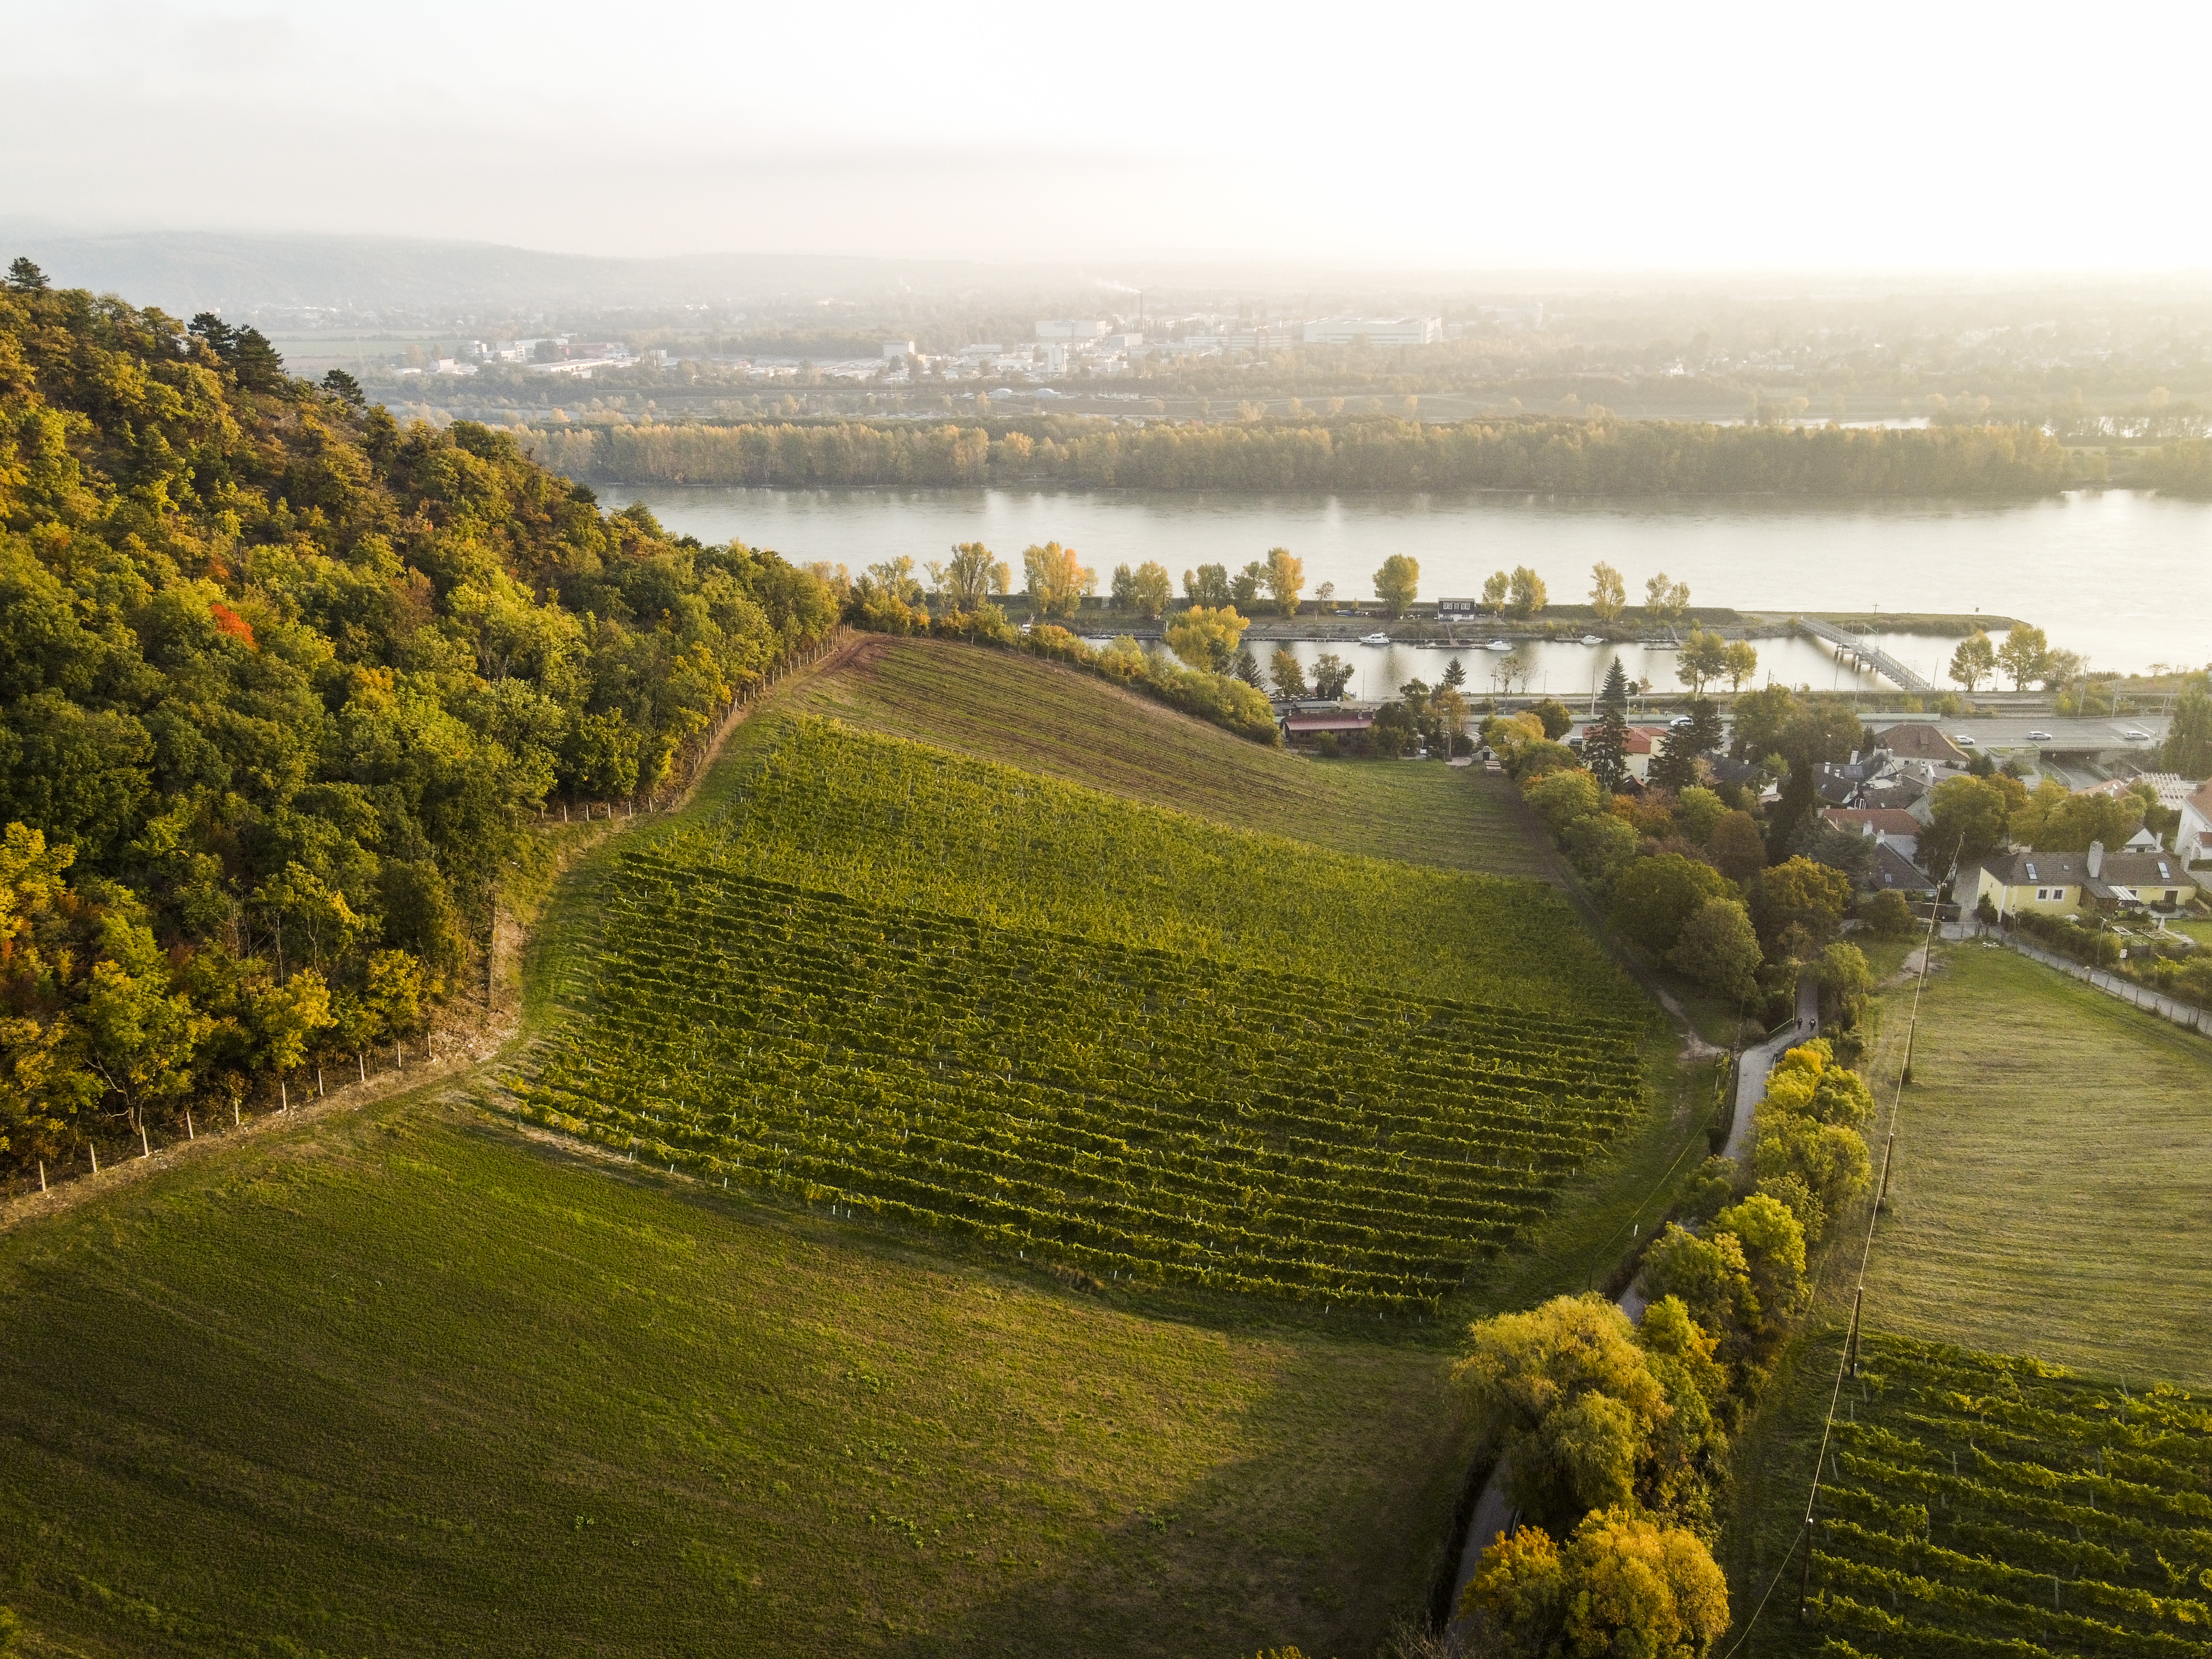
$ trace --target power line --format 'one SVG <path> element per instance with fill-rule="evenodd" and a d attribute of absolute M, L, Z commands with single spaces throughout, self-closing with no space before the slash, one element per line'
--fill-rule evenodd
<path fill-rule="evenodd" d="M 1874 1204 L 1870 1206 L 1866 1235 L 1863 1245 L 1850 1326 L 1839 1358 L 1803 1518 L 1751 1618 L 1722 1659 L 1731 1659 L 1748 1639 L 1797 1547 L 1813 1524 L 1823 1467 L 1834 1426 L 1833 1413 L 1846 1373 L 1856 1374 L 1856 1359 L 1864 1290 L 1863 1281 L 1881 1206 L 1888 1188 L 1903 1090 L 1910 1073 L 1918 1014 L 1929 975 L 1934 936 L 1941 908 L 1939 882 L 1937 901 L 1933 903 L 1921 955 L 1921 964 L 1907 1029 L 1907 1040 L 1893 1099 L 1881 1182 Z M 1957 866 L 1955 858 L 1945 880 L 1954 878 Z"/>

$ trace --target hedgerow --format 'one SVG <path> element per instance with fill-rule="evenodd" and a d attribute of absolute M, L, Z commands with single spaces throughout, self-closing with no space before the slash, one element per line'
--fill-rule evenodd
<path fill-rule="evenodd" d="M 2212 1644 L 2212 1408 L 2171 1388 L 2136 1395 L 2027 1359 L 1983 1355 L 1894 1338 L 1869 1337 L 1863 1351 L 1863 1392 L 1825 1468 L 1808 1583 L 1808 1614 L 1833 1635 L 1826 1651 L 1915 1659 L 1919 1656 L 2008 1653 L 2027 1659 L 2046 1653 L 2205 1656 Z"/>

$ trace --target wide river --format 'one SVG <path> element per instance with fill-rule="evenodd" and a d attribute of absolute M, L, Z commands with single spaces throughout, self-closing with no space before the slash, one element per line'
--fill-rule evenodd
<path fill-rule="evenodd" d="M 1176 575 L 1206 562 L 1238 568 L 1280 544 L 1303 558 L 1310 592 L 1328 580 L 1342 598 L 1371 598 L 1373 572 L 1395 552 L 1419 561 L 1422 598 L 1477 594 L 1491 570 L 1531 565 L 1561 603 L 1586 599 L 1591 565 L 1604 561 L 1625 573 L 1632 601 L 1655 571 L 1690 583 L 1694 602 L 1750 611 L 1982 612 L 2027 618 L 2106 672 L 2212 663 L 2212 505 L 2115 489 L 2015 504 L 1949 501 L 1826 503 L 1488 495 L 1340 495 L 1004 489 L 768 489 L 609 485 L 599 492 L 609 507 L 642 500 L 669 528 L 717 542 L 736 538 L 799 562 L 829 561 L 854 569 L 903 554 L 921 566 L 959 542 L 981 539 L 1019 572 L 1022 547 L 1049 539 L 1075 547 L 1104 584 L 1114 565 L 1157 558 Z M 1760 678 L 1847 686 L 1853 678 L 1809 643 L 1763 641 Z M 1884 635 L 1894 655 L 1940 684 L 1953 641 Z M 1586 671 L 1551 646 L 1532 658 L 1531 686 L 1570 691 Z M 1672 669 L 1655 658 L 1647 676 L 1671 686 Z M 1490 670 L 1470 659 L 1470 684 L 1485 687 Z M 1376 664 L 1385 684 L 1399 665 Z"/>

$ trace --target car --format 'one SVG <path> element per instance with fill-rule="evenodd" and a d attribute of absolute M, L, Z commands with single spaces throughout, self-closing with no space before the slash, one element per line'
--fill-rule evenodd
<path fill-rule="evenodd" d="M 2131 727 L 2124 730 L 2122 734 L 2126 740 L 2136 743 L 2147 743 L 2152 741 L 2150 734 L 2140 729 Z"/>
<path fill-rule="evenodd" d="M 2028 741 L 2035 743 L 2047 743 L 2054 740 L 2051 732 L 2039 729 L 2028 731 L 2027 736 Z"/>
<path fill-rule="evenodd" d="M 1694 726 L 1696 722 L 1692 717 L 1686 715 L 1675 717 L 1668 722 L 1671 729 L 1679 730 L 1686 729 Z"/>
<path fill-rule="evenodd" d="M 1954 734 L 1953 741 L 1960 748 L 1970 749 L 1976 746 L 1975 738 L 1970 735 L 1961 732 Z"/>

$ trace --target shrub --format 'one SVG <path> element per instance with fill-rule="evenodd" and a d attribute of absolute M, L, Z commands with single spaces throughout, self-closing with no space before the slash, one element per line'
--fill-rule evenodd
<path fill-rule="evenodd" d="M 1859 1025 L 1875 984 L 1864 955 L 1852 944 L 1839 941 L 1826 945 L 1814 969 L 1820 993 L 1823 1022 L 1839 1030 L 1849 1030 Z"/>
<path fill-rule="evenodd" d="M 1462 1602 L 1463 1610 L 1479 1616 L 1488 1639 L 1481 1645 L 1509 1659 L 1692 1659 L 1705 1653 L 1729 1624 L 1726 1582 L 1706 1547 L 1691 1531 L 1659 1523 L 1631 1507 L 1591 1513 L 1576 1528 L 1564 1552 L 1541 1528 L 1526 1528 L 1488 1548 Z"/>
<path fill-rule="evenodd" d="M 1872 896 L 1859 907 L 1858 916 L 1870 934 L 1877 938 L 1893 939 L 1909 937 L 1918 930 L 1919 923 L 1903 894 L 1886 890 Z"/>
<path fill-rule="evenodd" d="M 1721 1212 L 1713 1218 L 1716 1234 L 1731 1234 L 1740 1241 L 1765 1322 L 1771 1324 L 1797 1311 L 1805 1299 L 1806 1237 L 1802 1224 L 1790 1209 L 1773 1196 L 1756 1193 Z"/>

